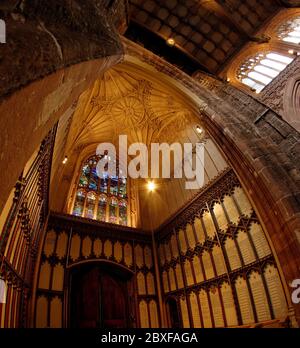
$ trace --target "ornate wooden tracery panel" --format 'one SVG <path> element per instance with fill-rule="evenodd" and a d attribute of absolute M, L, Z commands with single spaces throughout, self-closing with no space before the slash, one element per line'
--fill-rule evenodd
<path fill-rule="evenodd" d="M 7 205 L 10 205 L 4 226 L 0 230 L 0 279 L 4 281 L 7 287 L 6 304 L 0 304 L 0 328 L 12 328 L 25 327 L 29 326 L 28 312 L 29 300 L 32 294 L 32 288 L 35 263 L 38 250 L 47 219 L 48 211 L 48 195 L 51 163 L 56 130 L 56 125 L 48 134 L 37 151 L 26 165 L 15 186 L 12 201 L 8 200 Z"/>
<path fill-rule="evenodd" d="M 166 225 L 163 230 L 159 232 L 157 239 L 162 285 L 166 299 L 170 296 L 175 297 L 180 305 L 182 327 L 228 327 L 246 325 L 278 319 L 283 320 L 287 318 L 287 305 L 276 263 L 266 236 L 251 204 L 233 171 L 229 170 L 224 173 L 189 205 L 186 209 Z M 171 254 L 169 250 L 180 250 Z"/>

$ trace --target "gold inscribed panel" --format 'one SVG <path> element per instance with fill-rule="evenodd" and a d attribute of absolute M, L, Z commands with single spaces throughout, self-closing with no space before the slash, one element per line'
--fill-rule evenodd
<path fill-rule="evenodd" d="M 113 252 L 112 247 L 113 249 L 112 242 L 110 240 L 106 240 L 104 244 L 104 254 L 106 258 L 110 258 L 112 255 L 112 250 Z"/>
<path fill-rule="evenodd" d="M 126 243 L 124 247 L 124 260 L 127 267 L 128 267 L 132 266 L 133 262 L 132 247 L 129 243 Z"/>
<path fill-rule="evenodd" d="M 243 324 L 247 324 L 254 323 L 254 317 L 252 307 L 248 290 L 246 282 L 246 280 L 241 277 L 239 277 L 236 281 L 236 290 L 240 309 L 242 318 Z"/>
<path fill-rule="evenodd" d="M 114 256 L 116 260 L 118 263 L 122 261 L 122 256 L 123 258 L 122 252 L 123 252 L 122 248 L 122 244 L 118 241 L 114 244 Z"/>
<path fill-rule="evenodd" d="M 73 235 L 72 238 L 70 252 L 70 256 L 74 262 L 79 258 L 80 252 L 80 248 L 81 240 L 79 236 L 77 235 Z"/>
<path fill-rule="evenodd" d="M 225 313 L 228 327 L 229 326 L 237 326 L 238 324 L 237 316 L 235 307 L 234 302 L 234 300 L 231 288 L 229 284 L 224 282 L 221 288 L 221 292 L 224 305 Z"/>
<path fill-rule="evenodd" d="M 178 235 L 180 247 L 181 252 L 184 254 L 187 252 L 188 248 L 186 242 L 185 236 L 185 232 L 182 230 L 180 230 Z"/>
<path fill-rule="evenodd" d="M 254 301 L 257 315 L 260 322 L 270 320 L 271 318 L 270 312 L 267 299 L 261 275 L 260 274 L 256 272 L 252 272 L 252 273 L 249 280 L 250 286 Z"/>
<path fill-rule="evenodd" d="M 83 239 L 82 246 L 82 253 L 83 257 L 88 258 L 91 254 L 92 246 L 92 242 L 90 238 L 91 237 L 86 237 Z"/>
<path fill-rule="evenodd" d="M 63 291 L 64 275 L 64 267 L 61 265 L 56 265 L 53 270 L 52 286 L 52 290 L 57 291 Z"/>
<path fill-rule="evenodd" d="M 196 218 L 194 223 L 194 227 L 197 235 L 198 240 L 200 244 L 204 244 L 204 243 L 206 239 L 202 224 L 200 219 L 198 218 Z"/>
<path fill-rule="evenodd" d="M 94 246 L 93 247 L 95 256 L 98 258 L 101 256 L 102 252 L 102 241 L 100 239 L 96 239 L 94 242 Z"/>
<path fill-rule="evenodd" d="M 278 271 L 274 266 L 275 265 L 268 265 L 265 270 L 265 277 L 267 285 L 271 300 L 272 306 L 274 312 L 275 318 L 284 319 L 285 319 L 288 313 L 288 310 L 284 292 L 281 281 L 279 276 Z"/>
<path fill-rule="evenodd" d="M 202 217 L 205 227 L 208 237 L 213 239 L 215 236 L 215 227 L 211 216 L 209 212 L 205 212 Z"/>
<path fill-rule="evenodd" d="M 68 243 L 68 237 L 66 233 L 64 232 L 60 234 L 58 238 L 56 250 L 56 253 L 60 259 L 66 256 L 67 249 Z"/>
<path fill-rule="evenodd" d="M 61 300 L 57 297 L 56 297 L 51 300 L 50 309 L 50 327 L 53 328 L 62 328 L 62 304 Z"/>

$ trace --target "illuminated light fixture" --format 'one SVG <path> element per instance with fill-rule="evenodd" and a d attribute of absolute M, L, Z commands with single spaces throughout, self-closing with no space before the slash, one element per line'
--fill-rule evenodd
<path fill-rule="evenodd" d="M 166 41 L 167 45 L 171 47 L 173 47 L 175 44 L 175 40 L 172 38 L 168 38 Z"/>
<path fill-rule="evenodd" d="M 228 82 L 232 81 L 231 80 L 228 76 L 227 81 Z"/>
<path fill-rule="evenodd" d="M 64 159 L 62 162 L 64 165 L 68 162 L 68 158 L 66 155 Z"/>
<path fill-rule="evenodd" d="M 153 181 L 149 181 L 147 185 L 148 186 L 148 190 L 151 192 L 153 192 L 155 189 L 155 183 Z"/>
<path fill-rule="evenodd" d="M 292 55 L 295 53 L 293 49 L 291 49 L 287 52 Z"/>
<path fill-rule="evenodd" d="M 202 134 L 203 133 L 203 129 L 199 126 L 198 127 L 197 125 L 196 130 L 198 134 Z"/>

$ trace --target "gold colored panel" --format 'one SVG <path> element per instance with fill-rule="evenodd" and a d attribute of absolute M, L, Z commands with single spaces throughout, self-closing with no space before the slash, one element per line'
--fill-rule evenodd
<path fill-rule="evenodd" d="M 44 252 L 47 257 L 48 257 L 54 253 L 54 251 L 56 240 L 56 235 L 55 231 L 51 230 L 53 231 L 49 231 L 47 234 L 44 246 Z"/>
<path fill-rule="evenodd" d="M 138 272 L 137 277 L 138 293 L 140 295 L 145 295 L 147 294 L 146 291 L 145 277 L 143 273 L 142 272 Z"/>
<path fill-rule="evenodd" d="M 155 295 L 156 292 L 155 289 L 154 275 L 150 272 L 147 275 L 147 283 L 148 295 Z"/>
<path fill-rule="evenodd" d="M 247 234 L 243 231 L 241 229 L 238 233 L 237 237 L 237 241 L 243 258 L 245 265 L 249 264 L 255 261 L 256 259 L 254 252 Z"/>
<path fill-rule="evenodd" d="M 159 252 L 160 263 L 163 267 L 165 263 L 166 262 L 164 252 L 164 244 L 160 244 L 158 249 L 159 251 Z"/>
<path fill-rule="evenodd" d="M 224 305 L 225 312 L 227 324 L 229 327 L 233 326 L 237 326 L 238 324 L 237 316 L 232 291 L 230 285 L 227 283 L 223 283 L 222 287 L 221 288 L 221 292 Z"/>
<path fill-rule="evenodd" d="M 228 237 L 225 244 L 225 248 L 228 258 L 231 269 L 232 271 L 241 267 L 241 263 L 240 259 L 235 243 L 233 239 L 229 238 Z"/>
<path fill-rule="evenodd" d="M 215 227 L 211 216 L 209 212 L 205 212 L 202 217 L 205 227 L 208 237 L 213 239 L 215 236 Z"/>
<path fill-rule="evenodd" d="M 217 328 L 224 327 L 225 325 L 223 317 L 222 309 L 220 299 L 219 294 L 217 289 L 211 289 L 209 293 L 210 298 L 211 302 L 213 315 L 215 326 Z"/>
<path fill-rule="evenodd" d="M 209 253 L 210 252 L 204 251 L 202 255 L 202 257 L 203 265 L 206 277 L 207 280 L 211 279 L 215 277 L 213 266 L 211 261 L 211 257 Z"/>
<path fill-rule="evenodd" d="M 271 254 L 271 251 L 267 240 L 261 226 L 257 223 L 252 223 L 250 229 L 250 235 L 252 239 L 259 258 L 263 258 Z"/>
<path fill-rule="evenodd" d="M 93 248 L 95 256 L 98 258 L 101 256 L 102 252 L 102 241 L 100 239 L 96 239 L 94 242 L 94 244 Z"/>
<path fill-rule="evenodd" d="M 213 249 L 212 252 L 213 257 L 217 273 L 218 276 L 225 274 L 226 274 L 226 267 L 225 262 L 222 251 L 221 247 L 220 247 L 216 245 Z"/>
<path fill-rule="evenodd" d="M 286 318 L 288 314 L 288 310 L 284 292 L 281 281 L 279 276 L 278 271 L 273 265 L 268 265 L 265 270 L 265 277 L 267 285 L 271 300 L 272 306 L 274 313 L 275 317 L 279 319 L 284 319 Z"/>
<path fill-rule="evenodd" d="M 228 222 L 224 211 L 222 206 L 220 203 L 216 203 L 213 208 L 213 211 L 215 216 L 220 230 L 224 231 L 226 230 L 228 226 Z"/>
<path fill-rule="evenodd" d="M 177 264 L 175 270 L 176 280 L 177 278 L 178 289 L 180 289 L 184 288 L 184 284 L 183 279 L 181 265 L 179 264 Z"/>
<path fill-rule="evenodd" d="M 186 229 L 186 233 L 189 245 L 190 248 L 193 249 L 196 247 L 196 242 L 194 234 L 193 228 L 191 224 L 187 224 Z"/>
<path fill-rule="evenodd" d="M 46 262 L 42 264 L 40 271 L 39 282 L 39 288 L 42 289 L 50 289 L 50 285 L 51 267 L 47 260 Z"/>
<path fill-rule="evenodd" d="M 64 232 L 59 235 L 56 249 L 56 253 L 60 259 L 61 259 L 66 256 L 67 249 L 68 243 L 68 237 L 66 233 Z"/>
<path fill-rule="evenodd" d="M 56 265 L 53 270 L 52 286 L 52 290 L 57 291 L 63 291 L 64 277 L 64 267 L 61 265 Z"/>
<path fill-rule="evenodd" d="M 270 320 L 271 318 L 270 312 L 268 304 L 267 297 L 265 292 L 261 275 L 257 272 L 252 272 L 249 280 L 251 291 L 252 293 L 259 322 Z"/>
<path fill-rule="evenodd" d="M 46 297 L 42 296 L 40 298 L 39 296 L 37 300 L 36 311 L 36 328 L 47 328 L 48 326 L 47 322 L 48 314 L 48 301 Z"/>
<path fill-rule="evenodd" d="M 122 254 L 123 250 L 122 252 L 122 245 L 118 240 L 114 245 L 114 256 L 117 262 L 120 263 L 122 260 L 123 255 Z"/>
<path fill-rule="evenodd" d="M 193 320 L 194 328 L 201 328 L 201 322 L 198 303 L 197 296 L 197 294 L 193 292 L 192 292 L 190 296 L 190 300 L 191 306 L 192 316 Z"/>
<path fill-rule="evenodd" d="M 52 299 L 50 306 L 50 327 L 53 328 L 62 328 L 62 304 L 61 300 L 57 297 L 56 297 Z"/>
<path fill-rule="evenodd" d="M 237 225 L 239 221 L 240 217 L 240 215 L 237 208 L 235 203 L 232 197 L 227 195 L 224 197 L 224 201 L 223 203 L 230 221 L 232 223 Z"/>
<path fill-rule="evenodd" d="M 153 265 L 152 255 L 152 251 L 147 245 L 144 250 L 145 260 L 145 265 L 150 269 Z"/>
<path fill-rule="evenodd" d="M 171 238 L 171 247 L 173 256 L 175 259 L 179 256 L 179 252 L 177 243 L 176 236 L 174 233 Z"/>
<path fill-rule="evenodd" d="M 70 254 L 71 257 L 73 261 L 75 261 L 79 258 L 80 252 L 80 246 L 81 240 L 79 236 L 77 235 L 73 235 L 71 243 Z"/>
<path fill-rule="evenodd" d="M 167 293 L 169 292 L 169 289 L 168 276 L 166 271 L 164 271 L 162 275 L 163 284 L 164 292 Z"/>
<path fill-rule="evenodd" d="M 200 244 L 204 244 L 205 240 L 206 240 L 205 233 L 204 233 L 201 221 L 199 218 L 196 218 L 194 224 L 195 229 L 198 239 L 198 240 Z"/>
<path fill-rule="evenodd" d="M 156 329 L 159 328 L 159 321 L 158 314 L 157 305 L 156 301 L 152 300 L 151 300 L 149 304 L 150 315 L 151 323 L 151 327 L 152 329 Z"/>
<path fill-rule="evenodd" d="M 250 202 L 249 201 L 242 188 L 238 187 L 236 189 L 235 187 L 234 196 L 236 201 L 243 215 L 247 216 L 251 216 L 253 209 Z"/>
<path fill-rule="evenodd" d="M 135 259 L 136 265 L 140 268 L 142 268 L 144 265 L 144 263 L 143 251 L 142 247 L 140 245 L 136 245 L 138 246 L 135 246 Z"/>
<path fill-rule="evenodd" d="M 170 285 L 171 289 L 169 290 L 174 291 L 176 290 L 176 284 L 174 270 L 173 268 L 170 268 L 168 274 L 169 272 Z"/>
<path fill-rule="evenodd" d="M 106 240 L 104 244 L 104 254 L 106 258 L 110 258 L 112 255 L 113 251 L 112 247 L 113 249 L 112 242 L 110 240 Z"/>
<path fill-rule="evenodd" d="M 186 260 L 184 264 L 184 268 L 186 276 L 187 284 L 189 286 L 194 285 L 195 282 L 194 281 L 193 272 L 192 271 L 191 264 L 189 260 Z"/>
<path fill-rule="evenodd" d="M 201 306 L 202 315 L 204 324 L 204 328 L 212 328 L 212 323 L 210 311 L 209 306 L 208 297 L 206 291 L 202 290 L 201 290 L 199 294 L 199 298 Z"/>
<path fill-rule="evenodd" d="M 240 309 L 242 318 L 243 324 L 248 324 L 253 323 L 255 322 L 252 307 L 248 290 L 246 282 L 246 280 L 241 277 L 239 277 L 236 281 L 236 290 Z"/>
<path fill-rule="evenodd" d="M 82 243 L 82 253 L 83 257 L 88 258 L 91 254 L 92 246 L 92 242 L 90 238 L 91 237 L 85 237 Z"/>
<path fill-rule="evenodd" d="M 141 328 L 148 328 L 150 327 L 149 323 L 148 314 L 148 308 L 147 304 L 143 299 L 141 302 L 140 300 L 139 306 L 140 318 Z"/>
<path fill-rule="evenodd" d="M 171 251 L 170 249 L 170 245 L 171 244 L 167 243 L 162 244 L 164 245 L 166 260 L 168 262 L 170 262 L 172 259 Z"/>
<path fill-rule="evenodd" d="M 193 260 L 193 264 L 196 280 L 197 283 L 200 283 L 204 281 L 204 277 L 200 261 L 198 256 L 194 256 Z"/>
<path fill-rule="evenodd" d="M 124 260 L 127 267 L 131 267 L 133 263 L 133 261 L 132 246 L 128 243 L 126 243 L 124 247 Z"/>
<path fill-rule="evenodd" d="M 178 235 L 180 247 L 181 253 L 185 254 L 187 252 L 188 248 L 186 242 L 185 236 L 185 232 L 182 230 L 180 230 Z"/>
<path fill-rule="evenodd" d="M 185 298 L 181 298 L 180 301 L 181 312 L 183 325 L 183 328 L 190 328 L 190 324 L 188 312 L 187 303 Z"/>

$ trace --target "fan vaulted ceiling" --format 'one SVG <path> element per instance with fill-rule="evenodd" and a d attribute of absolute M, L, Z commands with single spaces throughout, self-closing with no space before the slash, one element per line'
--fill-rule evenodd
<path fill-rule="evenodd" d="M 130 14 L 131 24 L 126 34 L 130 38 L 144 45 L 151 50 L 178 65 L 187 72 L 191 73 L 199 68 L 212 73 L 218 73 L 229 59 L 246 43 L 252 40 L 256 41 L 255 32 L 283 6 L 276 0 L 142 0 L 130 0 Z M 170 49 L 160 46 L 159 38 L 165 40 L 171 37 L 176 41 L 176 48 Z M 157 40 L 150 34 L 156 34 Z M 187 59 L 180 57 L 183 53 Z M 174 54 L 179 59 L 174 59 Z"/>
<path fill-rule="evenodd" d="M 68 147 L 79 152 L 87 146 L 101 142 L 111 142 L 117 145 L 119 133 L 128 135 L 128 143 L 142 142 L 148 145 L 152 142 L 171 142 L 182 137 L 181 131 L 188 126 L 197 125 L 197 120 L 180 99 L 176 99 L 172 93 L 162 86 L 144 78 L 136 73 L 131 73 L 125 70 L 121 65 L 106 72 L 101 80 L 97 80 L 93 87 L 84 93 L 80 99 L 74 117 L 68 142 Z"/>

